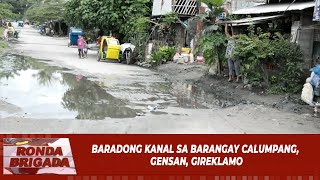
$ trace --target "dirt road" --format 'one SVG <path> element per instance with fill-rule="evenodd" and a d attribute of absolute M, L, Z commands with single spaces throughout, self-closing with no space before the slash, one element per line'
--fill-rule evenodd
<path fill-rule="evenodd" d="M 266 106 L 243 102 L 239 102 L 233 106 L 228 106 L 229 102 L 228 97 L 222 98 L 207 92 L 199 87 L 191 85 L 185 82 L 170 82 L 155 72 L 135 66 L 114 63 L 96 62 L 96 52 L 89 52 L 88 59 L 79 59 L 77 55 L 77 48 L 67 48 L 68 38 L 54 38 L 40 35 L 37 31 L 31 28 L 25 27 L 21 32 L 21 38 L 12 44 L 17 53 L 6 55 L 0 58 L 0 133 L 7 133 L 191 133 L 203 134 L 208 133 L 314 133 L 320 133 L 320 125 L 319 120 L 312 117 L 308 114 L 299 115 L 288 112 L 283 112 Z"/>

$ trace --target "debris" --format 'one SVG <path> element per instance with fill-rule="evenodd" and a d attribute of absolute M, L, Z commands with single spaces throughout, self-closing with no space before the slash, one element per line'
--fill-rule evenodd
<path fill-rule="evenodd" d="M 157 106 L 150 106 L 150 104 L 147 108 L 150 112 L 151 110 L 151 112 L 156 110 L 157 108 Z"/>
<path fill-rule="evenodd" d="M 144 116 L 144 114 L 142 113 L 137 113 L 137 116 Z"/>
<path fill-rule="evenodd" d="M 252 88 L 252 84 L 248 84 L 243 87 L 246 89 L 247 89 L 251 90 Z"/>

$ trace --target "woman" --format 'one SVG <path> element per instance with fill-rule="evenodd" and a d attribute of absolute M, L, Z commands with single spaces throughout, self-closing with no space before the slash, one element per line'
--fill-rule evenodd
<path fill-rule="evenodd" d="M 228 39 L 228 43 L 226 53 L 226 57 L 228 61 L 229 73 L 229 80 L 227 81 L 231 82 L 233 81 L 234 73 L 234 69 L 237 77 L 236 83 L 240 81 L 240 63 L 239 59 L 235 58 L 234 56 L 234 52 L 236 45 L 235 38 L 236 40 L 236 35 L 234 32 L 232 26 L 231 28 L 232 34 L 231 36 L 228 30 L 228 24 L 226 24 L 225 27 L 225 32 L 226 36 Z"/>
<path fill-rule="evenodd" d="M 84 49 L 86 45 L 86 42 L 83 38 L 81 34 L 79 34 L 78 37 L 78 43 L 77 41 L 78 46 L 79 58 L 84 58 Z"/>

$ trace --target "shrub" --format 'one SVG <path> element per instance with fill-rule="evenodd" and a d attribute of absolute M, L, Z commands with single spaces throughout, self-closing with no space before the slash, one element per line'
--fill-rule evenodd
<path fill-rule="evenodd" d="M 211 66 L 216 63 L 217 59 L 221 61 L 225 59 L 225 42 L 226 38 L 225 35 L 219 32 L 214 32 L 216 33 L 205 34 L 201 37 L 200 42 L 199 48 L 196 50 L 204 53 L 204 57 L 207 65 Z"/>
<path fill-rule="evenodd" d="M 235 50 L 235 54 L 241 61 L 243 75 L 249 79 L 252 84 L 264 82 L 270 93 L 276 94 L 283 93 L 295 93 L 301 89 L 300 79 L 302 75 L 302 66 L 303 58 L 301 50 L 297 45 L 292 43 L 278 32 L 272 39 L 270 33 L 262 33 L 261 29 L 258 28 L 256 33 L 253 25 L 248 28 L 249 34 L 247 35 L 241 34 L 237 40 L 237 45 Z M 277 75 L 270 78 L 270 71 L 267 69 L 266 64 L 272 64 L 275 68 Z"/>
<path fill-rule="evenodd" d="M 159 48 L 159 50 L 154 51 L 151 55 L 151 61 L 152 65 L 159 65 L 163 62 L 165 62 L 172 61 L 174 56 L 176 52 L 175 47 L 163 46 Z"/>
<path fill-rule="evenodd" d="M 270 93 L 278 94 L 279 93 L 285 93 L 289 92 L 291 93 L 295 93 L 301 90 L 302 86 L 300 80 L 303 75 L 302 65 L 303 61 L 303 54 L 298 45 L 290 42 L 289 39 L 284 38 L 281 34 L 276 34 L 276 40 L 272 41 L 271 44 L 274 49 L 273 61 L 272 63 L 277 67 L 279 72 L 276 76 L 272 76 L 271 86 Z"/>

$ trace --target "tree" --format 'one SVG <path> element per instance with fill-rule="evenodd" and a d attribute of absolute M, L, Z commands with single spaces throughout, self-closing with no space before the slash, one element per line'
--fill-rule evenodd
<path fill-rule="evenodd" d="M 81 27 L 87 29 L 91 29 L 98 28 L 104 30 L 108 32 L 117 33 L 126 35 L 126 39 L 129 39 L 134 33 L 135 29 L 132 25 L 140 18 L 149 17 L 151 9 L 151 0 L 71 0 L 66 3 L 66 14 L 65 18 L 70 26 L 76 26 Z"/>
<path fill-rule="evenodd" d="M 221 75 L 221 71 L 222 61 L 224 58 L 225 43 L 224 43 L 226 39 L 224 35 L 224 34 L 217 32 L 218 28 L 217 24 L 216 23 L 216 19 L 223 11 L 223 5 L 225 1 L 226 0 L 202 0 L 200 1 L 206 4 L 207 4 L 209 10 L 208 11 L 204 13 L 199 15 L 197 18 L 202 20 L 204 23 L 204 28 L 201 35 L 200 33 L 198 36 L 201 36 L 199 46 L 199 50 L 203 52 L 206 60 L 206 63 L 210 66 L 213 71 L 215 71 L 214 74 L 216 74 Z"/>
<path fill-rule="evenodd" d="M 47 21 L 56 20 L 62 20 L 64 16 L 64 5 L 65 1 L 63 0 L 45 0 L 43 1 L 33 1 L 33 5 L 26 11 L 26 17 L 31 21 L 39 22 L 42 23 Z"/>
<path fill-rule="evenodd" d="M 11 18 L 13 18 L 17 15 L 12 12 L 13 6 L 9 4 L 4 3 L 0 3 L 0 19 Z"/>

